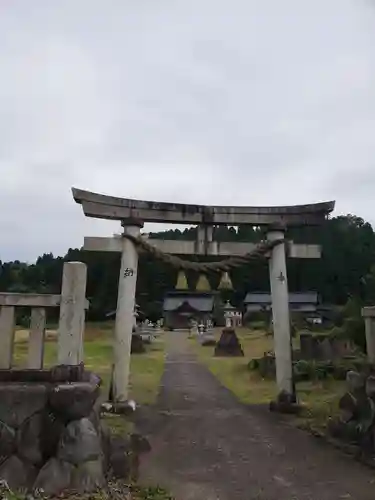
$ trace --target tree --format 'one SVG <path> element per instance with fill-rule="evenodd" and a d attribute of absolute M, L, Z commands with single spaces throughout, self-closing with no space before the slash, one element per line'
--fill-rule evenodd
<path fill-rule="evenodd" d="M 352 215 L 335 217 L 319 227 L 291 228 L 285 236 L 298 243 L 321 243 L 323 251 L 322 259 L 312 260 L 301 260 L 289 259 L 288 264 L 288 284 L 291 291 L 317 290 L 323 303 L 345 305 L 350 297 L 358 298 L 361 303 L 375 304 L 375 236 L 370 224 L 359 217 Z M 64 257 L 56 257 L 49 253 L 42 254 L 32 266 L 18 261 L 0 263 L 0 291 L 40 292 L 45 293 L 60 293 L 63 262 L 72 260 L 85 262 L 88 267 L 87 295 L 91 304 L 88 314 L 88 320 L 105 320 L 105 315 L 116 308 L 120 256 L 116 254 L 89 252 L 70 248 Z M 149 254 L 141 254 L 140 258 L 137 285 L 137 301 L 143 311 L 161 310 L 163 298 L 166 292 L 174 289 L 177 279 L 178 270 L 163 262 L 155 260 Z M 233 285 L 233 293 L 231 298 L 233 305 L 240 306 L 247 291 L 270 291 L 268 262 L 264 259 L 251 262 L 245 266 L 231 270 L 229 274 Z M 223 226 L 215 229 L 215 238 L 221 241 L 244 241 L 255 242 L 265 237 L 263 229 L 243 225 L 236 229 Z M 196 236 L 196 228 L 189 228 L 182 231 L 178 229 L 152 234 L 153 237 L 180 240 L 194 240 Z M 198 273 L 189 270 L 186 275 L 189 286 L 192 290 L 198 279 Z M 218 287 L 221 275 L 217 273 L 209 276 L 211 286 L 215 291 Z M 198 257 L 190 258 L 197 261 Z"/>

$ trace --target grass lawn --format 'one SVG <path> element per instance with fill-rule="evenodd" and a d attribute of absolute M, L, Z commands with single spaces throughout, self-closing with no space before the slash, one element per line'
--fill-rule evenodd
<path fill-rule="evenodd" d="M 191 338 L 190 343 L 199 360 L 206 365 L 222 384 L 233 392 L 239 400 L 247 404 L 267 404 L 277 396 L 277 387 L 275 381 L 262 378 L 257 371 L 250 371 L 246 366 L 251 359 L 261 357 L 264 353 L 273 349 L 273 337 L 260 330 L 253 330 L 245 328 L 237 328 L 236 331 L 245 354 L 244 358 L 222 358 L 213 356 L 214 347 L 202 347 L 196 338 Z M 322 428 L 329 415 L 333 415 L 337 410 L 338 401 L 345 391 L 345 382 L 330 380 L 299 382 L 296 387 L 299 399 L 304 407 L 302 414 L 296 421 L 299 425 L 317 427 Z M 222 329 L 215 329 L 215 336 L 218 340 Z M 293 339 L 294 347 L 298 346 L 298 339 Z"/>
<path fill-rule="evenodd" d="M 132 355 L 130 370 L 130 397 L 140 404 L 151 404 L 155 402 L 159 389 L 160 381 L 164 368 L 164 344 L 163 333 L 150 345 L 146 345 L 146 353 Z M 103 378 L 103 392 L 108 392 L 112 365 L 112 335 L 113 323 L 87 323 L 85 329 L 84 352 L 84 360 L 86 368 L 93 371 Z M 17 330 L 13 360 L 13 365 L 19 367 L 26 366 L 28 343 L 28 332 L 24 330 Z M 56 330 L 47 330 L 46 335 L 44 358 L 44 366 L 48 367 L 57 363 L 57 351 Z"/>

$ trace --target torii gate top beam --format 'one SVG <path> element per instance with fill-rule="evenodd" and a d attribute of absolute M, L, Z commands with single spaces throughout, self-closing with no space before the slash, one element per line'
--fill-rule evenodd
<path fill-rule="evenodd" d="M 277 224 L 288 226 L 320 225 L 333 210 L 335 205 L 334 201 L 303 205 L 268 207 L 230 206 L 211 206 L 138 200 L 114 197 L 83 190 L 72 188 L 74 200 L 81 205 L 86 216 L 96 218 L 115 220 L 137 219 L 144 222 L 170 223 L 208 225 L 234 225 L 247 224 L 256 226 Z"/>

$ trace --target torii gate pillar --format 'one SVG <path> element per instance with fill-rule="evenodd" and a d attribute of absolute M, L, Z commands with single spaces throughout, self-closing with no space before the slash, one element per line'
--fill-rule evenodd
<path fill-rule="evenodd" d="M 285 243 L 281 243 L 272 248 L 269 264 L 270 282 L 272 301 L 272 311 L 276 368 L 276 378 L 279 391 L 295 399 L 295 390 L 293 381 L 292 364 L 292 352 L 290 326 L 289 303 L 287 272 L 286 264 Z M 267 240 L 272 241 L 278 240 L 284 238 L 284 229 L 280 227 L 270 227 L 267 233 Z"/>
<path fill-rule="evenodd" d="M 121 266 L 118 287 L 118 294 L 113 346 L 114 362 L 113 378 L 112 383 L 114 404 L 125 403 L 128 401 L 128 395 L 130 364 L 131 347 L 133 324 L 132 320 L 134 311 L 137 278 L 138 258 L 138 253 L 134 244 L 130 239 L 122 238 Z M 122 225 L 124 229 L 123 233 L 138 237 L 143 223 L 131 221 L 123 221 Z"/>

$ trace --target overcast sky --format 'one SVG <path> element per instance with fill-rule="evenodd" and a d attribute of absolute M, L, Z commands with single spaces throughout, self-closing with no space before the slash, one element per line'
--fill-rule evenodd
<path fill-rule="evenodd" d="M 8 0 L 0 1 L 0 260 L 32 260 L 44 252 L 65 253 L 69 247 L 81 246 L 84 235 L 111 235 L 119 225 L 110 222 L 84 218 L 81 207 L 73 202 L 70 190 L 72 186 L 119 196 L 191 203 L 265 205 L 306 203 L 336 199 L 336 213 L 353 213 L 375 224 L 375 2 L 366 0 Z"/>

